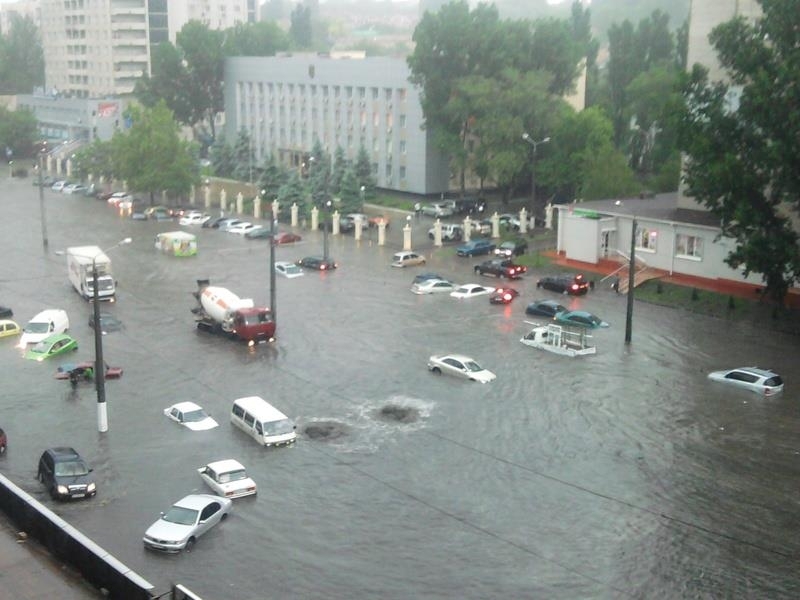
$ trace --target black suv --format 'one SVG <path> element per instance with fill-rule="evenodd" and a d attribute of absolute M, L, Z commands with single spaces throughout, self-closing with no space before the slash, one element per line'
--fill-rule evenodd
<path fill-rule="evenodd" d="M 310 257 L 305 257 L 297 261 L 296 265 L 306 268 L 323 271 L 335 269 L 338 266 L 333 259 L 326 259 L 316 256 L 312 256 Z"/>
<path fill-rule="evenodd" d="M 503 259 L 490 259 L 474 267 L 475 274 L 486 275 L 493 275 L 499 278 L 505 277 L 511 279 L 516 279 L 520 278 L 527 268 L 521 265 L 514 264 L 511 260 Z"/>
<path fill-rule="evenodd" d="M 522 255 L 527 251 L 528 245 L 526 241 L 522 239 L 518 239 L 516 240 L 511 240 L 503 242 L 494 250 L 495 254 L 499 256 L 504 256 L 509 258 Z"/>
<path fill-rule="evenodd" d="M 37 475 L 38 480 L 46 486 L 53 499 L 64 499 L 93 497 L 96 493 L 96 486 L 92 471 L 81 457 L 72 447 L 57 447 L 45 450 L 39 460 Z"/>
<path fill-rule="evenodd" d="M 557 292 L 564 294 L 577 295 L 583 295 L 588 292 L 590 285 L 581 274 L 574 275 L 572 274 L 564 274 L 566 275 L 547 276 L 540 279 L 537 283 L 537 288 L 542 288 Z"/>

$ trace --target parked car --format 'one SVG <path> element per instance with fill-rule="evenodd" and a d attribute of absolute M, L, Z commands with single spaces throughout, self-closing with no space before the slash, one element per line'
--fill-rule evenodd
<path fill-rule="evenodd" d="M 106 198 L 107 204 L 117 207 L 123 202 L 127 202 L 132 200 L 132 197 L 126 192 L 111 192 Z M 149 216 L 149 211 L 164 207 L 151 207 L 146 210 L 145 214 Z"/>
<path fill-rule="evenodd" d="M 442 241 L 459 241 L 463 239 L 463 226 L 456 224 L 443 223 L 441 226 L 441 237 Z M 434 240 L 435 238 L 435 227 L 433 227 L 428 230 L 428 235 L 429 239 Z"/>
<path fill-rule="evenodd" d="M 215 229 L 219 227 L 219 224 L 227 219 L 227 217 L 219 216 L 221 217 L 213 217 L 206 221 L 202 223 L 201 228 L 213 228 Z"/>
<path fill-rule="evenodd" d="M 782 392 L 784 388 L 784 383 L 780 375 L 769 369 L 762 369 L 758 367 L 742 367 L 733 369 L 721 371 L 716 371 L 709 373 L 708 378 L 713 381 L 725 383 L 766 396 L 771 396 Z"/>
<path fill-rule="evenodd" d="M 509 240 L 501 243 L 494 251 L 496 255 L 508 257 L 509 258 L 522 255 L 527 251 L 528 245 L 527 241 L 520 239 L 516 240 Z"/>
<path fill-rule="evenodd" d="M 175 404 L 163 410 L 164 415 L 170 419 L 194 431 L 199 431 L 212 429 L 218 426 L 218 423 L 212 418 L 198 405 L 193 402 L 188 401 Z"/>
<path fill-rule="evenodd" d="M 28 359 L 40 361 L 78 349 L 78 343 L 70 336 L 66 334 L 53 334 L 32 346 L 25 354 L 25 358 Z"/>
<path fill-rule="evenodd" d="M 490 295 L 489 300 L 490 304 L 510 304 L 514 299 L 519 296 L 519 292 L 515 289 L 506 287 L 507 288 L 498 288 Z"/>
<path fill-rule="evenodd" d="M 285 261 L 277 261 L 275 264 L 276 273 L 280 274 L 287 278 L 294 278 L 305 275 L 303 269 L 299 266 L 297 264 Z"/>
<path fill-rule="evenodd" d="M 420 295 L 444 293 L 450 293 L 454 290 L 456 286 L 448 280 L 440 279 L 426 279 L 412 285 L 411 292 Z"/>
<path fill-rule="evenodd" d="M 491 241 L 483 239 L 473 240 L 456 248 L 456 252 L 458 256 L 472 256 L 490 254 L 495 249 L 496 245 Z"/>
<path fill-rule="evenodd" d="M 213 526 L 226 519 L 230 512 L 233 502 L 228 498 L 204 494 L 191 494 L 174 503 L 171 508 L 146 530 L 143 539 L 144 547 L 165 552 L 175 553 L 185 550 L 189 552 L 195 545 L 197 538 L 209 531 Z"/>
<path fill-rule="evenodd" d="M 301 236 L 290 232 L 280 232 L 275 234 L 274 243 L 277 245 L 289 244 L 298 242 L 302 240 Z"/>
<path fill-rule="evenodd" d="M 13 317 L 13 311 L 10 307 L 0 306 L 0 319 L 7 319 Z"/>
<path fill-rule="evenodd" d="M 338 266 L 336 262 L 332 259 L 326 259 L 316 256 L 311 256 L 309 257 L 305 257 L 297 261 L 297 264 L 302 267 L 322 271 L 326 271 L 336 269 Z"/>
<path fill-rule="evenodd" d="M 504 277 L 510 279 L 518 279 L 527 271 L 527 267 L 515 264 L 510 259 L 490 259 L 474 267 L 475 274 L 486 275 L 491 275 L 500 278 Z"/>
<path fill-rule="evenodd" d="M 226 231 L 230 228 L 243 222 L 241 219 L 229 217 L 229 218 L 224 219 L 214 226 L 214 228 L 220 231 Z"/>
<path fill-rule="evenodd" d="M 67 185 L 62 188 L 62 193 L 67 194 L 75 194 L 82 193 L 86 190 L 86 186 L 77 183 L 73 183 Z"/>
<path fill-rule="evenodd" d="M 124 327 L 122 322 L 110 313 L 104 312 L 99 312 L 99 320 L 102 334 L 105 334 L 109 332 L 119 331 Z M 89 318 L 88 323 L 91 328 L 94 328 L 95 324 L 95 319 L 93 311 Z"/>
<path fill-rule="evenodd" d="M 58 180 L 53 183 L 51 187 L 53 191 L 61 192 L 68 184 L 69 186 L 69 182 L 65 180 Z"/>
<path fill-rule="evenodd" d="M 609 324 L 590 312 L 580 310 L 557 313 L 555 320 L 560 323 L 579 326 L 593 329 L 609 327 Z"/>
<path fill-rule="evenodd" d="M 203 467 L 197 469 L 202 480 L 219 496 L 230 498 L 237 498 L 257 494 L 257 485 L 247 474 L 245 467 L 233 458 L 209 463 Z"/>
<path fill-rule="evenodd" d="M 70 363 L 59 366 L 54 377 L 59 380 L 69 380 L 75 384 L 80 380 L 89 381 L 94 381 L 95 361 L 85 361 L 80 363 L 74 364 Z M 122 377 L 124 368 L 111 366 L 107 362 L 104 365 L 104 379 L 118 379 Z"/>
<path fill-rule="evenodd" d="M 344 218 L 349 219 L 355 224 L 360 222 L 363 229 L 367 229 L 370 225 L 369 218 L 366 214 L 358 213 L 351 213 L 344 216 Z"/>
<path fill-rule="evenodd" d="M 96 495 L 96 485 L 92 472 L 82 457 L 72 447 L 54 447 L 44 451 L 39 460 L 37 471 L 37 478 L 46 488 L 53 499 L 71 499 L 92 497 Z"/>
<path fill-rule="evenodd" d="M 0 322 L 0 338 L 15 336 L 20 334 L 22 330 L 18 323 L 12 320 L 2 319 Z"/>
<path fill-rule="evenodd" d="M 188 226 L 201 225 L 210 218 L 210 215 L 197 211 L 191 211 L 181 216 L 179 220 L 179 224 L 183 226 Z"/>
<path fill-rule="evenodd" d="M 577 295 L 583 295 L 587 293 L 590 287 L 589 283 L 585 280 L 583 275 L 579 274 L 575 275 L 571 274 L 547 276 L 537 280 L 537 288 L 542 288 L 564 294 Z"/>
<path fill-rule="evenodd" d="M 542 316 L 551 318 L 555 318 L 557 314 L 568 311 L 567 308 L 553 300 L 538 300 L 529 304 L 526 308 L 526 314 L 534 316 Z"/>
<path fill-rule="evenodd" d="M 442 280 L 446 278 L 436 273 L 430 272 L 421 273 L 416 275 L 412 281 L 412 285 L 430 279 L 438 279 Z"/>
<path fill-rule="evenodd" d="M 145 210 L 144 213 L 147 219 L 159 221 L 166 220 L 171 220 L 173 217 L 171 210 L 165 207 L 161 206 L 151 207 Z"/>
<path fill-rule="evenodd" d="M 263 227 L 260 225 L 256 225 L 249 222 L 241 222 L 227 228 L 226 232 L 243 236 L 244 235 L 249 232 L 257 229 L 261 229 Z"/>
<path fill-rule="evenodd" d="M 455 209 L 455 213 L 464 215 L 469 214 L 480 213 L 485 210 L 485 202 L 479 198 L 475 197 L 467 197 L 463 198 L 458 198 L 454 200 Z"/>
<path fill-rule="evenodd" d="M 454 213 L 453 207 L 442 202 L 436 202 L 438 203 L 425 204 L 421 209 L 422 214 L 428 216 L 438 218 L 452 216 Z"/>
<path fill-rule="evenodd" d="M 392 258 L 391 267 L 401 267 L 399 268 L 410 266 L 424 265 L 426 261 L 425 257 L 415 252 L 407 251 L 402 251 L 394 254 Z"/>
<path fill-rule="evenodd" d="M 434 355 L 429 358 L 428 365 L 428 369 L 435 374 L 446 374 L 483 383 L 488 383 L 496 378 L 495 374 L 479 365 L 475 360 L 467 356 L 458 354 L 450 354 L 448 355 Z"/>
<path fill-rule="evenodd" d="M 506 230 L 519 231 L 521 227 L 521 223 L 517 215 L 509 214 L 500 214 L 499 217 L 499 222 L 500 226 L 505 228 Z"/>
<path fill-rule="evenodd" d="M 459 299 L 467 299 L 483 295 L 489 295 L 495 291 L 495 287 L 482 286 L 478 284 L 464 284 L 450 293 L 450 296 Z"/>

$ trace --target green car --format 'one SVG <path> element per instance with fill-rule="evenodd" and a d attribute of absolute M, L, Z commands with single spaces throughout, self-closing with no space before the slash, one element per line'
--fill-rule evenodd
<path fill-rule="evenodd" d="M 78 345 L 76 340 L 66 334 L 55 334 L 46 338 L 29 349 L 25 354 L 25 358 L 42 361 L 53 356 L 63 354 L 69 351 L 74 351 L 78 349 Z"/>

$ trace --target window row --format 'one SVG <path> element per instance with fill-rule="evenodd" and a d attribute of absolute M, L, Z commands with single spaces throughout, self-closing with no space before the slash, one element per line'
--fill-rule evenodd
<path fill-rule="evenodd" d="M 675 240 L 675 255 L 681 257 L 687 257 L 697 259 L 703 258 L 703 241 L 702 237 L 685 234 L 677 234 Z M 636 232 L 636 249 L 651 252 L 656 252 L 657 248 L 658 234 L 657 230 L 644 227 L 637 227 Z"/>

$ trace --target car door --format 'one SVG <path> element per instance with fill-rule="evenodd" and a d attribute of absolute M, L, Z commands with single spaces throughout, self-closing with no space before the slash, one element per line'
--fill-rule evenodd
<path fill-rule="evenodd" d="M 461 377 L 465 377 L 465 368 L 463 364 L 456 359 L 452 358 L 447 358 L 442 361 L 444 366 L 450 374 Z"/>
<path fill-rule="evenodd" d="M 437 292 L 447 292 L 452 291 L 453 287 L 452 285 L 443 281 L 441 281 L 434 284 L 432 291 Z"/>
<path fill-rule="evenodd" d="M 201 512 L 198 524 L 198 530 L 197 534 L 198 536 L 203 534 L 220 520 L 221 512 L 221 503 L 214 501 L 212 501 L 204 507 Z"/>
<path fill-rule="evenodd" d="M 176 408 L 172 408 L 169 415 L 171 419 L 179 423 L 183 423 L 183 417 L 182 412 L 178 409 Z"/>

